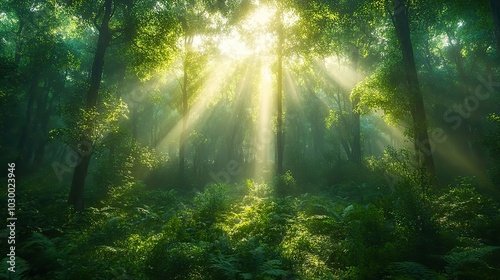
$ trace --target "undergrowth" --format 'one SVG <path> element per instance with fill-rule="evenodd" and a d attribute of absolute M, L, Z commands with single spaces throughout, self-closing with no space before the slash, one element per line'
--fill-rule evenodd
<path fill-rule="evenodd" d="M 99 204 L 79 214 L 57 209 L 66 209 L 64 199 L 55 197 L 50 207 L 45 207 L 49 182 L 31 182 L 34 186 L 21 198 L 19 217 L 31 224 L 20 238 L 17 279 L 293 279 L 495 279 L 500 273 L 498 240 L 500 215 L 498 204 L 478 192 L 470 179 L 462 178 L 450 187 L 423 191 L 411 178 L 417 175 L 407 171 L 391 184 L 380 184 L 384 179 L 373 179 L 377 183 L 357 185 L 352 183 L 335 185 L 318 194 L 296 194 L 296 183 L 290 172 L 270 185 L 252 182 L 228 185 L 214 184 L 199 192 L 189 195 L 179 195 L 176 191 L 149 188 L 139 180 L 133 180 L 109 188 L 107 196 Z M 289 192 L 283 189 L 287 186 L 295 188 Z"/>

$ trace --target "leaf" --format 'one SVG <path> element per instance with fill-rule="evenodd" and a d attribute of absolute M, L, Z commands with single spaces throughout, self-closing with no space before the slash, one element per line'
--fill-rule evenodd
<path fill-rule="evenodd" d="M 430 280 L 436 279 L 436 280 L 440 279 L 438 274 L 429 268 L 419 263 L 413 262 L 396 262 L 391 264 L 389 270 L 392 276 L 409 276 L 415 279 Z"/>

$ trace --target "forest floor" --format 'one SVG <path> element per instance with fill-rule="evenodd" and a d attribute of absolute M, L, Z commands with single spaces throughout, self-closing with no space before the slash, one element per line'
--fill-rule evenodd
<path fill-rule="evenodd" d="M 500 209 L 497 203 L 481 194 L 474 187 L 472 181 L 464 179 L 447 188 L 423 193 L 412 181 L 403 181 L 391 187 L 386 185 L 345 183 L 326 188 L 315 194 L 303 193 L 289 172 L 280 180 L 267 183 L 256 183 L 252 181 L 229 185 L 214 184 L 201 192 L 182 194 L 175 190 L 151 189 L 141 182 L 133 180 L 110 188 L 105 198 L 82 213 L 67 212 L 66 189 L 38 173 L 18 183 L 28 188 L 19 196 L 19 235 L 16 279 L 483 279 L 496 279 L 500 273 Z M 280 190 L 291 190 L 296 193 L 276 195 Z M 6 276 L 3 269 L 0 276 Z"/>

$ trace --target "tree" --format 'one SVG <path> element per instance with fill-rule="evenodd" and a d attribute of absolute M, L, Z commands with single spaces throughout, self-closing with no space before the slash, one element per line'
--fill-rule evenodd
<path fill-rule="evenodd" d="M 420 88 L 413 50 L 412 41 L 410 35 L 410 27 L 408 15 L 409 4 L 405 1 L 393 0 L 393 12 L 392 17 L 394 26 L 396 30 L 397 36 L 400 46 L 403 59 L 403 63 L 408 87 L 408 91 L 410 95 L 410 113 L 413 121 L 414 145 L 417 154 L 417 158 L 422 166 L 426 169 L 428 173 L 434 175 L 435 171 L 433 156 L 428 134 L 427 129 L 427 123 L 423 100 Z"/>
<path fill-rule="evenodd" d="M 277 14 L 277 34 L 278 38 L 277 43 L 277 81 L 276 79 L 277 87 L 277 92 L 276 96 L 277 100 L 277 130 L 276 134 L 277 164 L 277 175 L 284 175 L 283 165 L 284 147 L 283 107 L 283 63 L 284 51 L 285 31 L 283 23 L 283 10 L 279 6 Z"/>
<path fill-rule="evenodd" d="M 87 92 L 86 104 L 85 108 L 89 111 L 96 110 L 98 100 L 99 90 L 101 83 L 106 52 L 112 39 L 112 31 L 110 28 L 110 22 L 113 12 L 113 0 L 105 0 L 102 7 L 103 16 L 100 24 L 96 26 L 99 33 L 91 71 L 90 82 L 89 88 Z M 92 154 L 92 140 L 91 136 L 93 125 L 89 122 L 81 136 L 79 145 L 82 158 L 80 164 L 76 165 L 74 172 L 68 199 L 69 204 L 77 211 L 84 211 L 84 189 L 85 181 Z M 96 21 L 98 17 L 97 15 L 94 20 Z"/>
<path fill-rule="evenodd" d="M 500 57 L 500 1 L 498 0 L 490 0 L 490 5 L 492 12 L 493 18 L 494 32 L 496 40 L 497 46 L 497 56 Z"/>

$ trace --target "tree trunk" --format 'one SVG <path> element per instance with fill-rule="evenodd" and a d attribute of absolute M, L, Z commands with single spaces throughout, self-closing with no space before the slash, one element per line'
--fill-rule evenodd
<path fill-rule="evenodd" d="M 91 110 L 95 108 L 97 104 L 99 88 L 101 83 L 104 63 L 105 58 L 105 54 L 111 40 L 111 32 L 109 28 L 109 22 L 112 16 L 112 6 L 113 0 L 105 0 L 104 5 L 104 15 L 99 30 L 99 34 L 96 51 L 94 57 L 90 80 L 90 87 L 87 93 L 87 98 L 86 109 Z M 81 152 L 81 161 L 76 166 L 74 172 L 70 191 L 68 199 L 68 203 L 77 211 L 84 211 L 84 186 L 88 168 L 91 158 L 91 150 L 86 147 L 86 151 Z M 93 128 L 92 123 L 87 124 L 89 128 L 87 132 L 82 134 L 80 144 L 83 145 L 90 145 L 92 141 L 90 134 Z"/>
<path fill-rule="evenodd" d="M 30 85 L 28 92 L 28 101 L 25 116 L 25 120 L 22 127 L 21 132 L 20 138 L 18 144 L 18 157 L 17 161 L 21 171 L 28 165 L 30 157 L 28 150 L 29 141 L 31 136 L 30 131 L 32 127 L 33 117 L 33 108 L 35 103 L 37 92 L 39 89 L 39 73 L 38 69 L 34 69 L 33 73 L 31 78 Z"/>
<path fill-rule="evenodd" d="M 19 25 L 18 30 L 16 33 L 16 39 L 14 59 L 14 62 L 18 70 L 20 67 L 21 53 L 22 47 L 23 49 L 22 39 L 22 35 L 25 25 L 26 21 L 24 19 L 20 18 L 19 21 Z"/>
<path fill-rule="evenodd" d="M 416 152 L 418 161 L 421 166 L 426 169 L 429 174 L 435 175 L 434 163 L 427 130 L 427 123 L 423 100 L 420 89 L 417 71 L 416 68 L 410 32 L 409 21 L 406 8 L 404 2 L 394 0 L 394 26 L 395 26 L 402 53 L 404 67 L 410 95 L 410 111 L 413 123 L 414 135 L 414 145 Z"/>
<path fill-rule="evenodd" d="M 278 48 L 277 53 L 278 57 L 277 66 L 277 148 L 276 146 L 277 153 L 277 174 L 281 175 L 284 174 L 283 167 L 283 160 L 284 148 L 283 137 L 284 133 L 283 124 L 283 67 L 283 56 L 284 34 L 282 18 L 282 13 L 280 10 L 279 15 L 278 38 Z"/>
<path fill-rule="evenodd" d="M 50 113 L 52 99 L 49 100 L 50 91 L 52 90 L 52 83 L 48 83 L 37 99 L 37 111 L 36 116 L 38 123 L 34 127 L 35 134 L 37 143 L 34 143 L 34 154 L 33 167 L 35 168 L 40 167 L 43 163 L 45 152 L 45 146 L 47 142 L 48 134 L 48 124 L 50 117 L 51 111 Z"/>
<path fill-rule="evenodd" d="M 133 141 L 137 141 L 138 121 L 138 112 L 137 105 L 138 107 L 137 103 L 132 109 L 131 118 L 131 136 Z"/>
<path fill-rule="evenodd" d="M 352 158 L 353 162 L 356 166 L 360 167 L 362 162 L 361 141 L 360 115 L 360 114 L 357 108 L 360 101 L 360 97 L 356 95 L 352 100 L 352 104 L 351 105 L 352 109 L 353 125 L 353 131 L 352 154 Z M 359 58 L 359 51 L 356 47 L 352 54 L 353 71 L 356 72 Z"/>
<path fill-rule="evenodd" d="M 500 0 L 490 0 L 490 6 L 492 10 L 495 36 L 497 44 L 497 57 L 499 57 L 500 59 Z"/>
<path fill-rule="evenodd" d="M 184 74 L 183 78 L 182 99 L 182 129 L 180 138 L 179 149 L 179 174 L 181 178 L 184 178 L 185 168 L 185 150 L 187 137 L 186 132 L 187 134 L 188 105 L 188 78 L 189 56 L 189 49 L 190 41 L 185 34 L 185 55 L 183 69 Z"/>

